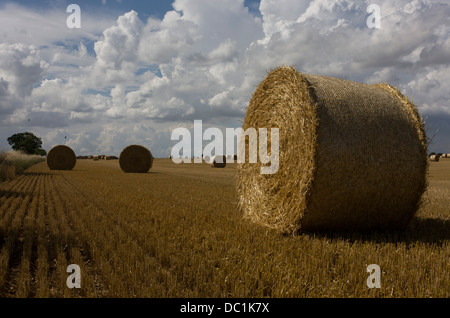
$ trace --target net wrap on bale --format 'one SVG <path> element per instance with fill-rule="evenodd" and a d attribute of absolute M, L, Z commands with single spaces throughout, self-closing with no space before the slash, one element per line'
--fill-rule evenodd
<path fill-rule="evenodd" d="M 148 149 L 143 146 L 137 145 L 131 145 L 124 148 L 120 154 L 119 159 L 119 163 L 120 167 L 124 172 L 129 173 L 144 173 L 148 172 L 151 168 L 153 164 L 153 158 L 152 153 Z"/>
<path fill-rule="evenodd" d="M 75 167 L 76 163 L 76 156 L 74 152 L 70 147 L 63 145 L 57 145 L 51 149 L 47 154 L 47 163 L 48 167 L 52 170 L 71 170 Z"/>
<path fill-rule="evenodd" d="M 286 232 L 317 230 L 349 230 L 400 228 L 406 225 L 419 207 L 421 197 L 426 187 L 427 155 L 427 140 L 422 120 L 413 104 L 395 88 L 387 84 L 370 85 L 334 78 L 300 73 L 291 67 L 284 66 L 273 69 L 260 84 L 251 98 L 242 129 L 279 128 L 279 170 L 274 174 L 261 174 L 261 163 L 243 163 L 238 165 L 237 189 L 239 197 L 239 204 L 246 218 L 269 227 Z"/>

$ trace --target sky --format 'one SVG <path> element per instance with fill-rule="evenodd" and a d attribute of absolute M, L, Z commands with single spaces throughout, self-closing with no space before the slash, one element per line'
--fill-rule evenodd
<path fill-rule="evenodd" d="M 431 140 L 429 151 L 450 153 L 450 6 L 449 0 L 404 0 L 376 1 L 380 8 L 380 28 L 369 28 L 367 21 L 371 13 L 366 10 L 374 1 L 326 0 L 179 0 L 169 1 L 84 0 L 10 1 L 0 0 L 0 149 L 11 149 L 6 139 L 13 134 L 28 131 L 40 137 L 46 150 L 60 144 L 70 146 L 77 155 L 101 154 L 119 155 L 122 149 L 131 144 L 138 144 L 148 147 L 155 157 L 167 157 L 176 141 L 171 141 L 171 132 L 178 127 L 192 128 L 194 120 L 203 120 L 203 127 L 234 128 L 241 126 L 252 93 L 271 69 L 281 65 L 291 65 L 301 72 L 336 77 L 370 84 L 387 82 L 395 86 L 413 102 L 426 122 L 427 135 Z M 74 12 L 65 10 L 72 3 L 80 6 L 80 28 L 68 28 L 67 19 Z"/>

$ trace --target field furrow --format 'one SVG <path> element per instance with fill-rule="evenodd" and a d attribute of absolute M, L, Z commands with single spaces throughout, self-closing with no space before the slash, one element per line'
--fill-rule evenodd
<path fill-rule="evenodd" d="M 21 234 L 21 238 L 23 241 L 23 248 L 21 258 L 21 262 L 18 268 L 18 275 L 13 283 L 15 292 L 15 297 L 24 298 L 31 297 L 32 289 L 32 275 L 34 272 L 33 266 L 35 265 L 35 252 L 33 252 L 33 247 L 35 247 L 36 237 L 36 217 L 38 209 L 38 205 L 39 197 L 43 180 L 42 178 L 38 178 L 36 185 L 32 193 L 32 199 L 28 208 L 28 213 L 24 221 L 23 229 Z"/>
<path fill-rule="evenodd" d="M 48 239 L 47 212 L 47 203 L 46 201 L 48 185 L 50 181 L 50 176 L 41 176 L 41 190 L 38 197 L 38 207 L 36 219 L 36 223 L 37 249 L 36 247 L 37 258 L 35 267 L 36 267 L 34 275 L 34 288 L 33 288 L 35 297 L 40 298 L 46 298 L 50 296 L 50 287 L 48 281 L 49 264 Z"/>
<path fill-rule="evenodd" d="M 29 211 L 29 205 L 32 199 L 33 190 L 37 182 L 37 178 L 27 178 L 27 182 L 21 186 L 20 190 L 23 191 L 23 195 L 16 196 L 14 201 L 9 208 L 4 217 L 0 226 L 0 233 L 4 233 L 5 237 L 0 254 L 0 292 L 1 290 L 3 295 L 9 293 L 11 288 L 7 288 L 12 279 L 19 265 L 24 243 L 23 240 L 19 240 L 22 234 L 24 221 Z"/>
<path fill-rule="evenodd" d="M 17 204 L 21 201 L 16 199 L 22 197 L 25 195 L 23 191 L 26 187 L 30 185 L 30 178 L 21 177 L 13 180 L 0 185 L 0 197 L 3 199 L 0 202 L 0 220 L 3 220 L 3 218 L 7 212 L 13 211 L 17 208 Z"/>
<path fill-rule="evenodd" d="M 80 192 L 72 185 L 65 180 L 58 180 L 58 189 L 61 191 L 62 197 L 67 197 L 71 193 L 75 192 L 77 197 L 85 198 L 74 207 L 73 201 L 67 201 L 67 206 L 65 210 L 70 212 L 72 217 L 72 222 L 77 225 L 77 229 L 83 231 L 83 237 L 90 238 L 88 242 L 95 243 L 90 245 L 89 249 L 95 260 L 101 264 L 103 274 L 113 295 L 121 297 L 128 295 L 138 296 L 143 294 L 143 290 L 146 286 L 150 286 L 156 290 L 159 283 L 153 280 L 149 280 L 148 271 L 152 271 L 159 265 L 136 242 L 123 228 L 120 224 L 116 223 L 111 215 L 86 193 Z M 127 263 L 130 264 L 135 264 L 136 268 L 127 268 L 123 265 Z M 141 263 L 144 268 L 142 272 L 138 272 L 138 267 Z M 97 226 L 102 223 L 104 226 Z M 133 253 L 129 252 L 131 249 Z"/>

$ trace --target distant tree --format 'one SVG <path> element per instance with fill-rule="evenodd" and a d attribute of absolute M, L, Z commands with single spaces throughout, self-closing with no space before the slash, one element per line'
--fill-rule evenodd
<path fill-rule="evenodd" d="M 46 151 L 41 148 L 42 144 L 42 139 L 29 132 L 24 133 L 18 133 L 11 136 L 7 139 L 13 150 L 25 152 L 24 153 L 33 155 L 33 154 L 37 155 L 46 156 Z"/>
<path fill-rule="evenodd" d="M 46 150 L 45 150 L 41 148 L 37 150 L 36 150 L 35 154 L 38 155 L 42 156 L 46 156 L 47 153 Z"/>

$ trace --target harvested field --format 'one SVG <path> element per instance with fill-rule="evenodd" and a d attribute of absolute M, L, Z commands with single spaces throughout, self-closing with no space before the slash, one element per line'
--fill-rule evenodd
<path fill-rule="evenodd" d="M 105 161 L 79 160 L 72 171 L 50 171 L 45 162 L 32 166 L 20 177 L 0 184 L 0 297 L 265 297 L 395 297 L 450 297 L 449 259 L 450 255 L 450 161 L 430 162 L 429 186 L 425 196 L 426 202 L 406 230 L 386 232 L 316 232 L 298 235 L 285 235 L 242 219 L 235 188 L 236 164 L 228 164 L 224 169 L 212 169 L 209 164 L 174 164 L 170 159 L 158 159 L 147 174 L 123 174 L 117 160 Z M 68 264 L 78 264 L 81 268 L 81 289 L 69 289 L 66 285 Z M 365 285 L 369 275 L 366 271 L 368 264 L 378 264 L 381 269 L 381 288 L 370 289 Z"/>

